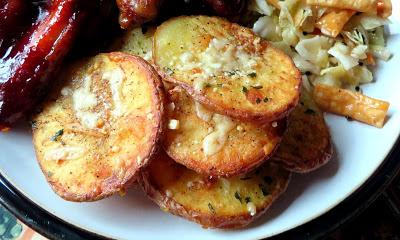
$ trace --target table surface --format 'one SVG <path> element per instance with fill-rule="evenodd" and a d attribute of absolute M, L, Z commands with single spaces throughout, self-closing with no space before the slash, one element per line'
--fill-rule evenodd
<path fill-rule="evenodd" d="M 364 212 L 329 236 L 325 239 L 332 240 L 353 239 L 351 240 L 376 239 L 400 240 L 400 174 L 375 202 Z M 7 210 L 0 206 L 0 240 L 9 240 L 13 239 L 18 240 L 40 240 L 47 239 L 42 236 L 19 221 L 10 213 Z"/>

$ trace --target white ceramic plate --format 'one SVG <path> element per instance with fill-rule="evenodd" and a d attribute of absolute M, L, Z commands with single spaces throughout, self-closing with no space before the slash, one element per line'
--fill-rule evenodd
<path fill-rule="evenodd" d="M 337 154 L 336 158 L 318 171 L 305 175 L 295 175 L 292 180 L 287 191 L 271 208 L 263 217 L 245 229 L 232 231 L 207 230 L 203 229 L 198 225 L 161 211 L 158 207 L 145 197 L 143 193 L 137 189 L 130 189 L 125 197 L 115 196 L 101 201 L 90 203 L 72 203 L 63 200 L 53 193 L 41 172 L 35 159 L 30 132 L 26 129 L 16 129 L 9 132 L 0 134 L 0 173 L 16 188 L 32 201 L 44 209 L 69 223 L 92 232 L 112 238 L 123 239 L 174 239 L 181 237 L 194 240 L 199 239 L 256 239 L 275 235 L 303 224 L 323 214 L 337 205 L 362 185 L 374 172 L 381 164 L 395 143 L 400 133 L 400 81 L 399 77 L 400 55 L 400 1 L 392 1 L 394 5 L 392 23 L 390 27 L 389 48 L 395 55 L 388 63 L 380 63 L 376 75 L 377 82 L 368 86 L 363 87 L 364 92 L 370 96 L 389 101 L 391 105 L 388 121 L 383 129 L 379 129 L 355 122 L 349 122 L 344 118 L 331 115 L 327 115 L 327 121 L 330 127 Z"/>

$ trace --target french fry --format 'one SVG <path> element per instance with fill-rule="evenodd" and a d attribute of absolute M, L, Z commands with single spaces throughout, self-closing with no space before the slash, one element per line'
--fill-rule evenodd
<path fill-rule="evenodd" d="M 316 23 L 316 27 L 320 29 L 322 33 L 326 35 L 331 37 L 335 37 L 341 32 L 343 27 L 356 12 L 354 10 L 332 9 L 332 10 L 321 17 Z"/>
<path fill-rule="evenodd" d="M 315 102 L 319 105 L 322 110 L 351 118 L 382 129 L 387 112 L 390 104 L 388 102 L 368 97 L 360 93 L 354 92 L 347 90 L 329 86 L 327 85 L 319 84 L 315 86 L 313 94 Z"/>
<path fill-rule="evenodd" d="M 385 18 L 391 15 L 392 11 L 392 7 L 391 0 L 307 0 L 307 4 L 312 5 L 324 7 L 329 7 L 341 9 L 347 9 L 354 10 L 360 12 L 364 12 L 380 16 Z"/>

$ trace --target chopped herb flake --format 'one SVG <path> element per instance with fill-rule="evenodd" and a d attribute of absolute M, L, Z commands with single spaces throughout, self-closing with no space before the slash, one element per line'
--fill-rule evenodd
<path fill-rule="evenodd" d="M 253 72 L 246 75 L 251 78 L 255 78 L 257 76 L 256 72 Z"/>
<path fill-rule="evenodd" d="M 64 131 L 64 129 L 61 129 L 59 130 L 55 133 L 56 134 L 51 137 L 51 141 L 58 141 L 58 138 L 63 135 Z"/>
<path fill-rule="evenodd" d="M 263 179 L 266 184 L 270 185 L 273 181 L 273 179 L 269 176 L 265 176 Z"/>
<path fill-rule="evenodd" d="M 247 176 L 239 179 L 242 180 L 248 180 L 252 178 L 248 176 Z"/>
<path fill-rule="evenodd" d="M 235 196 L 236 199 L 240 201 L 241 204 L 242 202 L 242 198 L 239 192 L 236 191 L 234 196 Z"/>
<path fill-rule="evenodd" d="M 53 174 L 53 172 L 49 171 L 47 173 L 48 178 L 49 176 L 50 178 Z"/>
<path fill-rule="evenodd" d="M 213 86 L 209 83 L 206 83 L 205 86 L 207 88 L 209 88 Z"/>
<path fill-rule="evenodd" d="M 244 85 L 242 88 L 242 92 L 245 93 L 249 92 L 248 91 L 248 90 Z"/>
<path fill-rule="evenodd" d="M 247 203 L 251 202 L 251 198 L 250 197 L 246 197 L 245 200 L 246 204 Z"/>
<path fill-rule="evenodd" d="M 172 75 L 174 74 L 174 70 L 168 67 L 164 67 L 164 71 L 167 73 L 165 74 Z"/>
<path fill-rule="evenodd" d="M 34 130 L 37 126 L 37 121 L 36 120 L 32 120 L 31 123 L 32 130 L 33 128 Z"/>
<path fill-rule="evenodd" d="M 252 88 L 257 89 L 261 89 L 264 87 L 260 85 L 254 85 L 256 86 L 252 86 Z"/>
<path fill-rule="evenodd" d="M 256 101 L 257 104 L 261 103 L 261 99 L 259 98 L 257 98 Z"/>
<path fill-rule="evenodd" d="M 316 112 L 315 111 L 311 109 L 307 109 L 305 112 L 305 114 L 314 115 Z"/>
<path fill-rule="evenodd" d="M 264 101 L 265 103 L 269 101 L 269 99 L 270 98 L 266 97 L 263 99 L 263 103 Z"/>
<path fill-rule="evenodd" d="M 210 203 L 208 203 L 208 207 L 210 211 L 214 214 L 215 214 L 215 210 L 212 204 Z"/>
<path fill-rule="evenodd" d="M 227 76 L 232 76 L 236 75 L 238 70 L 231 70 L 233 71 L 229 71 L 225 72 Z"/>
<path fill-rule="evenodd" d="M 262 184 L 259 184 L 259 187 L 262 192 L 263 196 L 265 196 L 269 195 L 269 192 L 266 186 Z"/>

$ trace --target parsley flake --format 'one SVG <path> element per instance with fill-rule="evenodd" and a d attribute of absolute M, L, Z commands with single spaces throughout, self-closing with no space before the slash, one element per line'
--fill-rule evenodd
<path fill-rule="evenodd" d="M 210 211 L 214 214 L 215 214 L 215 210 L 212 204 L 210 203 L 208 203 L 208 207 Z"/>
<path fill-rule="evenodd" d="M 255 78 L 257 76 L 256 72 L 253 72 L 246 75 L 251 78 Z"/>
<path fill-rule="evenodd" d="M 234 196 L 235 196 L 236 199 L 240 201 L 241 204 L 242 202 L 242 198 L 239 192 L 236 191 Z"/>
<path fill-rule="evenodd" d="M 58 141 L 58 138 L 64 134 L 64 129 L 62 129 L 58 130 L 51 138 L 51 141 Z"/>

